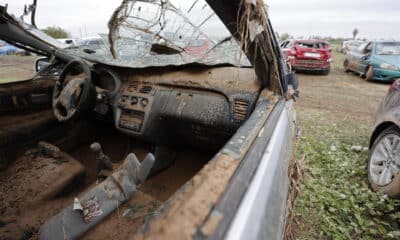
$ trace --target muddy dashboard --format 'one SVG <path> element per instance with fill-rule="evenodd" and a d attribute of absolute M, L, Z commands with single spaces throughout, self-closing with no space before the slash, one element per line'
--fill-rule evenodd
<path fill-rule="evenodd" d="M 248 117 L 254 107 L 260 88 L 253 69 L 249 68 L 219 67 L 217 68 L 188 69 L 176 71 L 162 71 L 158 70 L 142 72 L 127 70 L 118 72 L 121 82 L 120 91 L 116 96 L 113 104 L 115 125 L 122 132 L 157 144 L 174 143 L 179 139 L 185 141 L 195 141 L 197 146 L 201 142 L 209 144 L 217 144 L 226 141 Z"/>

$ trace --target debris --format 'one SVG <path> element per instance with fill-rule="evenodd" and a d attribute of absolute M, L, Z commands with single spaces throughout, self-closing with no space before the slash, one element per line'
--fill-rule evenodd
<path fill-rule="evenodd" d="M 297 140 L 301 138 L 302 132 L 300 128 L 297 128 L 296 134 L 296 138 Z"/>
<path fill-rule="evenodd" d="M 363 149 L 363 147 L 361 146 L 352 146 L 351 149 L 353 152 L 357 152 L 358 153 L 362 151 Z"/>
<path fill-rule="evenodd" d="M 73 210 L 75 211 L 79 210 L 77 211 L 83 211 L 83 208 L 78 198 L 75 198 L 74 201 L 73 206 Z"/>
<path fill-rule="evenodd" d="M 79 201 L 74 200 L 74 204 L 67 207 L 40 227 L 39 234 L 39 239 L 77 239 L 100 222 L 107 216 L 121 206 L 121 204 L 130 199 L 137 189 L 137 184 L 143 183 L 147 177 L 155 161 L 153 154 L 148 154 L 141 163 L 132 152 L 126 158 L 119 168 L 112 173 L 112 175 L 81 196 Z M 77 203 L 82 201 L 83 216 L 74 211 L 75 203 Z"/>
<path fill-rule="evenodd" d="M 332 145 L 330 148 L 331 151 L 334 152 L 337 150 L 336 146 Z"/>
<path fill-rule="evenodd" d="M 223 218 L 224 217 L 223 214 L 216 210 L 214 210 L 209 218 L 202 228 L 200 230 L 203 235 L 207 237 L 210 237 L 216 230 Z"/>
<path fill-rule="evenodd" d="M 364 152 L 368 152 L 369 150 L 369 148 L 368 147 L 364 147 L 362 151 Z"/>
<path fill-rule="evenodd" d="M 78 198 L 74 198 L 73 209 L 74 211 L 78 211 L 82 213 L 82 216 L 84 220 L 87 224 L 92 222 L 95 218 L 103 214 L 103 210 L 101 208 L 96 196 L 94 196 L 91 198 L 82 205 L 81 204 Z"/>
<path fill-rule="evenodd" d="M 41 156 L 48 158 L 53 158 L 57 159 L 60 158 L 60 154 L 61 152 L 59 148 L 47 142 L 41 141 L 40 141 L 37 146 L 38 149 Z"/>
<path fill-rule="evenodd" d="M 130 215 L 132 211 L 132 209 L 126 209 L 122 214 L 123 217 L 126 217 Z"/>
<path fill-rule="evenodd" d="M 90 223 L 97 217 L 103 214 L 103 210 L 102 210 L 98 201 L 96 197 L 94 196 L 83 204 L 83 216 L 84 220 L 86 223 Z"/>

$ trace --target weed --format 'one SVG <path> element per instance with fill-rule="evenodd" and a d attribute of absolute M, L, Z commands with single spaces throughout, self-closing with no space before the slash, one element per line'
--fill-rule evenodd
<path fill-rule="evenodd" d="M 382 194 L 372 192 L 369 187 L 366 168 L 368 152 L 355 153 L 350 149 L 352 145 L 358 145 L 367 146 L 369 135 L 367 128 L 361 124 L 340 119 L 333 121 L 328 120 L 326 111 L 303 111 L 298 109 L 299 121 L 303 128 L 303 135 L 298 144 L 297 153 L 299 157 L 305 155 L 307 163 L 305 176 L 300 187 L 300 194 L 295 203 L 294 209 L 295 219 L 301 223 L 297 239 L 398 239 L 400 226 L 400 201 L 391 199 Z"/>

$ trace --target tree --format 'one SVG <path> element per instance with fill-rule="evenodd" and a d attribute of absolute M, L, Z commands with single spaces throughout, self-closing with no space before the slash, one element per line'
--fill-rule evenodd
<path fill-rule="evenodd" d="M 280 37 L 281 40 L 284 41 L 292 37 L 290 35 L 289 33 L 283 33 Z"/>
<path fill-rule="evenodd" d="M 69 33 L 60 27 L 54 26 L 50 26 L 43 29 L 41 30 L 45 33 L 52 37 L 57 39 L 58 38 L 67 38 L 69 37 Z"/>
<path fill-rule="evenodd" d="M 354 41 L 359 33 L 359 31 L 356 27 L 353 31 L 353 40 L 354 38 Z"/>

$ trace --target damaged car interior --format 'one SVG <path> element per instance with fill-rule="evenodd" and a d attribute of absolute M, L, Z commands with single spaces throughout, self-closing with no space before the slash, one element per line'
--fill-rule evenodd
<path fill-rule="evenodd" d="M 294 113 L 291 104 L 297 95 L 297 79 L 287 71 L 263 1 L 213 1 L 123 0 L 108 22 L 109 33 L 102 35 L 102 45 L 95 48 L 79 47 L 66 47 L 38 30 L 34 25 L 35 11 L 30 12 L 33 17 L 24 21 L 8 12 L 6 6 L 0 6 L 0 39 L 43 56 L 36 61 L 36 73 L 33 78 L 0 85 L 0 239 L 203 239 L 240 238 L 250 231 L 257 238 L 268 236 L 282 238 L 288 185 L 287 167 L 292 155 L 294 124 Z M 265 170 L 261 186 L 266 196 L 253 201 L 252 213 L 258 208 L 264 214 L 257 217 L 264 220 L 258 225 L 237 222 L 255 215 L 244 215 L 240 218 L 243 202 L 248 199 L 260 172 Z M 34 1 L 29 10 L 41 7 Z"/>

